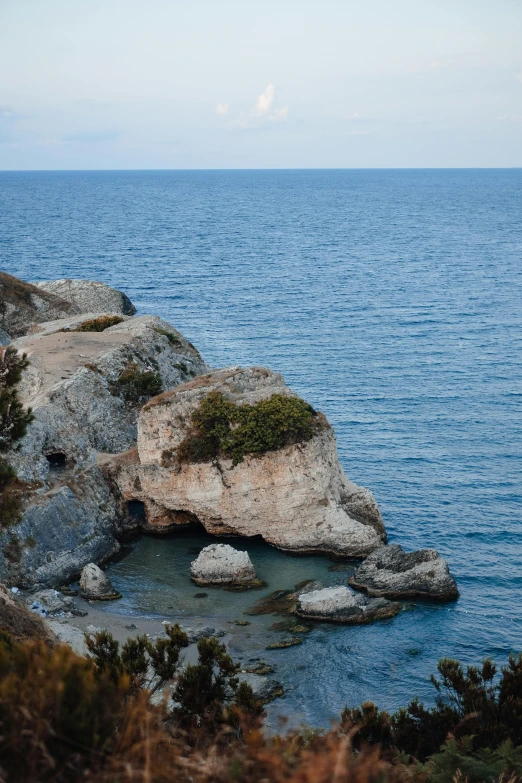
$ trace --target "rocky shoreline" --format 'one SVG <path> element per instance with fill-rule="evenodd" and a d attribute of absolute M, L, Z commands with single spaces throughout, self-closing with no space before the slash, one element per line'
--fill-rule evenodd
<path fill-rule="evenodd" d="M 25 487 L 20 514 L 0 530 L 0 581 L 34 591 L 66 584 L 77 578 L 86 566 L 96 569 L 119 551 L 120 542 L 139 532 L 159 534 L 198 524 L 212 535 L 260 536 L 278 549 L 363 559 L 349 583 L 329 589 L 328 595 L 299 594 L 295 612 L 311 620 L 350 623 L 390 617 L 400 612 L 400 604 L 386 600 L 413 597 L 452 601 L 459 593 L 445 561 L 433 550 L 405 554 L 397 545 L 389 546 L 382 517 L 370 491 L 348 480 L 338 461 L 334 432 L 324 416 L 294 394 L 277 372 L 257 367 L 210 370 L 194 346 L 171 325 L 154 316 L 139 316 L 125 294 L 93 281 L 54 281 L 32 285 L 0 273 L 0 325 L 2 344 L 28 356 L 29 364 L 17 389 L 20 400 L 34 411 L 26 435 L 5 457 Z M 257 576 L 243 556 L 228 546 L 228 561 L 217 569 L 201 562 L 192 575 L 195 583 L 254 586 Z"/>

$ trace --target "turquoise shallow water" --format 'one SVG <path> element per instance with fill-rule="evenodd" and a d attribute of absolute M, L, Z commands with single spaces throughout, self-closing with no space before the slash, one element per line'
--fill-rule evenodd
<path fill-rule="evenodd" d="M 121 172 L 0 174 L 0 268 L 26 279 L 89 276 L 125 289 L 141 311 L 161 314 L 195 343 L 211 366 L 262 363 L 282 372 L 295 390 L 327 415 L 336 430 L 341 461 L 350 478 L 373 489 L 382 511 L 390 538 L 409 548 L 436 546 L 449 561 L 462 593 L 458 603 L 442 606 L 423 605 L 392 620 L 364 628 L 320 627 L 300 647 L 277 653 L 291 688 L 282 708 L 299 711 L 308 722 L 325 725 L 344 705 L 370 698 L 389 708 L 404 704 L 413 693 L 432 699 L 428 677 L 443 654 L 472 663 L 487 654 L 504 661 L 511 649 L 522 649 L 521 459 L 522 455 L 522 170 L 416 171 Z M 149 584 L 145 566 L 134 577 L 136 604 L 175 588 Z M 168 540 L 142 540 L 127 562 L 147 562 L 146 549 L 177 547 Z M 267 549 L 267 564 L 273 556 L 281 579 L 292 577 L 296 559 Z M 312 560 L 310 570 L 327 565 Z"/>

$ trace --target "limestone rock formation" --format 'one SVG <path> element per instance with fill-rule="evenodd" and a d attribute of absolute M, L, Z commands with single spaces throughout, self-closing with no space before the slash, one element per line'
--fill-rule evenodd
<path fill-rule="evenodd" d="M 14 339 L 28 333 L 32 327 L 38 324 L 55 319 L 63 318 L 79 312 L 75 305 L 55 295 L 0 271 L 0 328 Z"/>
<path fill-rule="evenodd" d="M 80 587 L 82 596 L 87 599 L 94 600 L 112 600 L 121 598 L 121 594 L 115 590 L 106 574 L 94 563 L 90 563 L 83 567 L 80 579 Z"/>
<path fill-rule="evenodd" d="M 447 600 L 457 598 L 459 594 L 455 580 L 450 574 L 447 562 L 433 548 L 406 553 L 401 546 L 395 544 L 377 549 L 359 566 L 349 581 L 352 586 L 374 596 L 382 596 L 390 598 L 408 598 L 417 597 Z"/>
<path fill-rule="evenodd" d="M 199 462 L 177 460 L 178 449 L 190 431 L 192 414 L 211 392 L 218 392 L 227 400 L 237 405 L 253 404 L 276 395 L 295 397 L 280 375 L 264 368 L 239 368 L 235 367 L 203 375 L 151 400 L 141 411 L 138 426 L 138 451 L 116 460 L 108 468 L 125 502 L 139 501 L 144 504 L 149 529 L 157 531 L 198 519 L 210 533 L 249 536 L 261 535 L 266 541 L 282 549 L 299 552 L 322 552 L 350 556 L 366 556 L 386 541 L 384 525 L 372 494 L 366 489 L 352 483 L 344 474 L 338 460 L 334 433 L 322 413 L 314 416 L 315 429 L 310 439 L 261 453 L 247 453 L 239 464 L 222 455 Z"/>
<path fill-rule="evenodd" d="M 129 318 L 101 332 L 75 332 L 74 328 L 97 315 L 87 314 L 49 322 L 38 327 L 40 331 L 14 341 L 13 346 L 28 355 L 30 362 L 19 386 L 21 402 L 33 408 L 34 419 L 19 447 L 7 456 L 21 480 L 28 483 L 21 519 L 6 530 L 0 531 L 0 577 L 11 584 L 48 586 L 67 581 L 76 576 L 87 562 L 104 560 L 120 548 L 115 536 L 115 524 L 124 524 L 117 502 L 99 468 L 100 452 L 114 453 L 135 446 L 139 408 L 150 397 L 149 386 L 155 394 L 159 386 L 168 389 L 208 369 L 196 349 L 169 324 L 156 317 L 148 316 Z"/>
<path fill-rule="evenodd" d="M 81 313 L 97 313 L 127 315 L 132 315 L 136 314 L 136 308 L 124 293 L 103 283 L 89 280 L 73 279 L 60 279 L 52 281 L 41 281 L 34 283 L 39 288 L 71 303 Z"/>
<path fill-rule="evenodd" d="M 237 550 L 228 545 L 220 544 L 214 544 L 204 548 L 192 563 L 190 571 L 192 580 L 198 585 L 251 585 L 258 581 L 254 567 L 247 552 Z"/>
<path fill-rule="evenodd" d="M 383 598 L 370 598 L 356 593 L 347 586 L 342 585 L 304 593 L 299 595 L 295 611 L 297 615 L 306 619 L 349 624 L 362 624 L 395 616 L 402 608 L 400 603 L 389 601 Z"/>

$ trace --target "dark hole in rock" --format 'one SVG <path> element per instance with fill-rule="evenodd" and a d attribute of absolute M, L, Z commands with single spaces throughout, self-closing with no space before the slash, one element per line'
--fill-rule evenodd
<path fill-rule="evenodd" d="M 49 467 L 54 470 L 57 470 L 65 468 L 67 459 L 66 454 L 59 452 L 55 452 L 46 455 L 46 459 L 47 459 L 49 463 Z"/>
<path fill-rule="evenodd" d="M 141 519 L 145 519 L 145 507 L 144 502 L 136 500 L 132 500 L 127 502 L 127 511 L 129 515 L 134 518 Z"/>

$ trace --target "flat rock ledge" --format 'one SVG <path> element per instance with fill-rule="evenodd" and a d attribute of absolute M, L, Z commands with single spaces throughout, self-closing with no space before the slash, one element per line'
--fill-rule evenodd
<path fill-rule="evenodd" d="M 405 553 L 400 545 L 390 545 L 381 548 L 369 555 L 354 573 L 348 583 L 353 587 L 363 591 L 372 596 L 391 598 L 427 598 L 439 600 L 452 600 L 459 596 L 457 585 L 449 570 L 447 562 L 434 549 L 428 549 Z"/>
<path fill-rule="evenodd" d="M 191 579 L 198 585 L 234 585 L 247 587 L 252 586 L 259 586 L 261 582 L 257 577 L 254 567 L 247 552 L 236 550 L 231 545 L 214 544 L 204 548 L 191 565 Z"/>
<path fill-rule="evenodd" d="M 295 613 L 299 616 L 311 620 L 349 624 L 363 624 L 392 617 L 399 613 L 402 607 L 400 603 L 389 601 L 383 598 L 370 598 L 356 593 L 347 586 L 342 585 L 322 589 L 302 594 L 298 596 Z"/>
<path fill-rule="evenodd" d="M 106 574 L 94 563 L 89 563 L 83 568 L 80 579 L 80 587 L 82 597 L 92 600 L 114 600 L 122 597 L 120 593 L 115 590 Z"/>

